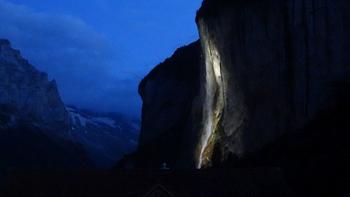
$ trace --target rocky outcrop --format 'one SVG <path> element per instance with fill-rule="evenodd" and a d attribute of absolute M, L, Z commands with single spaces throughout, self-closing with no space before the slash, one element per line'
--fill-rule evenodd
<path fill-rule="evenodd" d="M 9 170 L 36 170 L 59 169 L 77 169 L 88 168 L 93 166 L 85 155 L 84 151 L 79 144 L 74 143 L 67 139 L 70 122 L 69 117 L 64 105 L 59 95 L 55 81 L 49 81 L 47 74 L 37 70 L 24 59 L 21 57 L 20 52 L 12 48 L 9 41 L 0 39 L 0 157 L 1 161 L 0 168 L 0 173 Z"/>
<path fill-rule="evenodd" d="M 350 32 L 350 16 L 347 12 L 350 8 L 350 2 L 343 0 L 326 1 L 320 0 L 307 1 L 305 0 L 221 1 L 205 0 L 197 16 L 197 21 L 206 62 L 202 83 L 206 85 L 205 91 L 201 91 L 201 96 L 206 99 L 203 105 L 203 116 L 204 124 L 201 130 L 202 136 L 197 152 L 198 156 L 197 165 L 201 168 L 211 164 L 213 151 L 221 154 L 214 157 L 218 160 L 225 161 L 231 155 L 240 158 L 256 153 L 262 148 L 284 134 L 303 130 L 308 123 L 316 118 L 320 113 L 337 105 L 338 82 L 345 82 L 350 79 L 350 59 L 348 54 L 350 43 L 348 36 Z"/>
<path fill-rule="evenodd" d="M 195 123 L 193 107 L 201 105 L 195 105 L 195 98 L 199 84 L 200 53 L 200 43 L 197 41 L 176 51 L 173 56 L 155 67 L 141 82 L 139 88 L 139 92 L 143 100 L 142 117 L 142 125 L 137 154 L 138 165 L 145 167 L 160 167 L 163 162 L 167 163 L 171 167 L 194 162 L 194 153 L 187 150 L 194 150 L 195 141 L 197 137 L 192 128 Z"/>
<path fill-rule="evenodd" d="M 1 116 L 0 123 L 0 127 L 7 127 L 14 124 L 27 123 L 46 130 L 57 131 L 57 134 L 63 134 L 64 132 L 59 133 L 59 131 L 67 131 L 69 127 L 69 119 L 68 114 L 58 92 L 56 82 L 54 81 L 49 81 L 47 74 L 37 70 L 24 59 L 21 57 L 20 52 L 12 48 L 9 41 L 5 40 L 0 40 L 0 109 Z"/>

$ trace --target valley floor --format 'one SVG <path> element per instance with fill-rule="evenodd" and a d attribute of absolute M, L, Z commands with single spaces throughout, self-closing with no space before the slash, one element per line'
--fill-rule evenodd
<path fill-rule="evenodd" d="M 244 168 L 240 169 L 216 170 L 179 170 L 175 171 L 169 170 L 130 170 L 109 172 L 105 171 L 75 172 L 17 172 L 10 175 L 3 190 L 5 196 L 36 197 L 41 196 L 60 197 L 58 196 L 71 197 L 86 197 L 90 196 L 97 197 L 120 196 L 153 196 L 158 193 L 161 196 L 183 196 L 181 197 L 203 196 L 293 196 L 286 183 L 280 170 L 275 168 Z"/>

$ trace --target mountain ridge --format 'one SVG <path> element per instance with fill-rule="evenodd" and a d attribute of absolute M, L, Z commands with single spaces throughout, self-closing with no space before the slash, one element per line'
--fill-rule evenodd
<path fill-rule="evenodd" d="M 20 51 L 12 48 L 10 41 L 5 39 L 0 39 L 0 140 L 4 141 L 2 150 L 6 150 L 5 143 L 12 152 L 12 157 L 10 153 L 1 152 L 3 159 L 8 160 L 8 166 L 3 168 L 12 167 L 25 168 L 31 166 L 40 169 L 45 167 L 65 168 L 70 165 L 66 158 L 70 158 L 72 166 L 76 168 L 111 168 L 123 155 L 132 151 L 137 144 L 138 131 L 139 129 L 137 120 L 125 117 L 124 115 L 116 113 L 102 113 L 65 106 L 60 96 L 55 80 L 49 80 L 47 74 L 38 70 L 25 59 L 21 55 Z M 41 152 L 39 146 L 45 149 L 52 150 L 52 157 L 49 150 Z M 28 140 L 22 139 L 25 135 Z M 14 142 L 22 142 L 21 145 Z M 55 158 L 54 154 L 59 155 Z"/>

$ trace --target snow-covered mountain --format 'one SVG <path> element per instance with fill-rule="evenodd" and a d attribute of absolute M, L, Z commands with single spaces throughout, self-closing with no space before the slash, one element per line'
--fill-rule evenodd
<path fill-rule="evenodd" d="M 69 132 L 69 139 L 76 143 L 78 143 L 83 146 L 91 160 L 94 161 L 97 167 L 110 167 L 116 164 L 116 162 L 126 154 L 135 150 L 137 143 L 139 131 L 139 123 L 137 120 L 133 120 L 122 115 L 114 113 L 99 113 L 87 110 L 82 110 L 71 106 L 66 107 L 69 114 L 71 125 Z"/>

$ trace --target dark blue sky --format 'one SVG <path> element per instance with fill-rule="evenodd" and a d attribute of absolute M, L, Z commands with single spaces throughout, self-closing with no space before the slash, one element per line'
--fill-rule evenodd
<path fill-rule="evenodd" d="M 85 108 L 90 108 L 103 111 L 118 111 L 137 116 L 140 111 L 141 102 L 137 93 L 138 82 L 156 65 L 172 54 L 176 48 L 189 43 L 197 39 L 198 35 L 194 20 L 196 11 L 200 6 L 202 0 L 73 0 L 48 1 L 38 0 L 0 0 L 0 37 L 10 39 L 14 47 L 20 49 L 25 57 L 39 69 L 48 73 L 51 78 L 55 78 L 58 82 L 61 94 L 66 103 Z"/>

